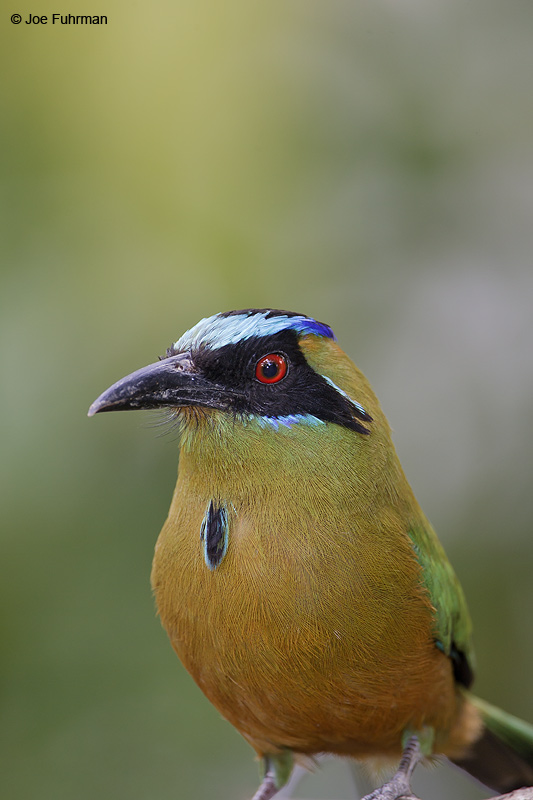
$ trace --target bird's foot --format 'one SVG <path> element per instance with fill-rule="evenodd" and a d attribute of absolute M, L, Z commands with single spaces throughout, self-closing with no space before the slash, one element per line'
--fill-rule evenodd
<path fill-rule="evenodd" d="M 267 772 L 259 788 L 251 800 L 269 800 L 279 791 L 276 786 L 275 777 L 272 772 Z"/>
<path fill-rule="evenodd" d="M 293 757 L 291 751 L 284 750 L 276 754 L 265 755 L 263 760 L 264 768 L 264 778 L 259 788 L 251 800 L 270 800 L 287 782 L 291 774 L 293 766 Z"/>
<path fill-rule="evenodd" d="M 365 800 L 418 800 L 411 790 L 411 779 L 414 769 L 421 759 L 422 755 L 417 737 L 413 736 L 408 741 L 403 753 L 398 770 L 391 780 L 362 799 Z"/>

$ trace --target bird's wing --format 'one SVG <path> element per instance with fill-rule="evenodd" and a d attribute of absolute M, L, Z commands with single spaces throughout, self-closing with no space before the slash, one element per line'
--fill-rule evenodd
<path fill-rule="evenodd" d="M 422 580 L 435 610 L 434 624 L 436 645 L 452 659 L 455 677 L 458 682 L 468 687 L 473 681 L 474 657 L 472 642 L 472 625 L 462 588 L 446 555 L 430 523 L 424 518 L 421 522 L 411 526 L 409 533 L 417 559 L 421 569 Z"/>

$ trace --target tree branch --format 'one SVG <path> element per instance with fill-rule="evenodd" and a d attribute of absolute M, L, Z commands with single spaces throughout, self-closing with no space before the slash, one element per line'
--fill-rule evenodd
<path fill-rule="evenodd" d="M 491 797 L 489 800 L 533 800 L 533 787 L 524 787 L 505 794 Z M 395 800 L 420 800 L 420 798 L 412 793 L 395 798 Z M 380 796 L 377 794 L 373 796 L 377 799 Z M 391 800 L 388 796 L 386 800 Z"/>

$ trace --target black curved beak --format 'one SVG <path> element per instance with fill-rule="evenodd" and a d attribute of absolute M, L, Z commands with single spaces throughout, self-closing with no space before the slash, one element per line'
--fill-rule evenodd
<path fill-rule="evenodd" d="M 88 413 L 89 417 L 101 412 L 108 411 L 170 407 L 175 408 L 196 405 L 226 410 L 230 407 L 230 397 L 227 389 L 208 380 L 195 369 L 189 354 L 181 353 L 140 369 L 123 378 L 114 384 L 98 397 L 90 407 Z"/>

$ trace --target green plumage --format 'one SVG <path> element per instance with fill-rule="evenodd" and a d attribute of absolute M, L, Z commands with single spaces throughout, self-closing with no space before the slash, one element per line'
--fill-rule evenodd
<path fill-rule="evenodd" d="M 430 523 L 426 519 L 424 524 L 413 524 L 408 532 L 412 540 L 414 550 L 422 572 L 422 580 L 435 611 L 433 623 L 436 640 L 447 655 L 451 655 L 453 646 L 464 656 L 473 673 L 475 660 L 472 642 L 472 624 L 462 588 Z"/>
<path fill-rule="evenodd" d="M 480 712 L 487 728 L 499 739 L 533 766 L 533 725 L 526 722 L 470 694 L 470 700 Z"/>
<path fill-rule="evenodd" d="M 469 693 L 464 692 L 470 704 L 480 713 L 483 724 L 482 733 L 463 757 L 454 759 L 455 763 L 486 785 L 494 788 L 503 793 L 508 792 L 520 787 L 533 785 L 533 726 Z"/>

